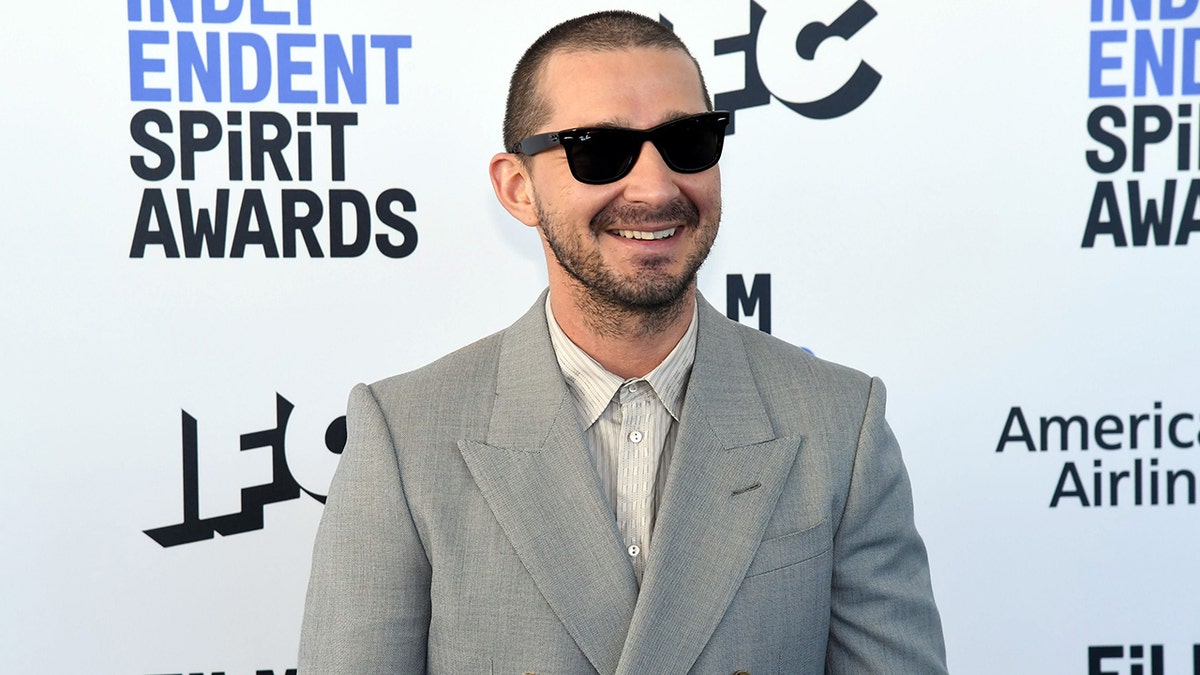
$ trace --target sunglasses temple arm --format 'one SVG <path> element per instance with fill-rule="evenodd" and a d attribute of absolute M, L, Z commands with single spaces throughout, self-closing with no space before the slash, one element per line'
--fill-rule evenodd
<path fill-rule="evenodd" d="M 560 144 L 559 134 L 558 131 L 532 136 L 521 141 L 514 146 L 511 150 L 514 154 L 523 154 L 527 156 L 531 156 L 549 149 Z"/>

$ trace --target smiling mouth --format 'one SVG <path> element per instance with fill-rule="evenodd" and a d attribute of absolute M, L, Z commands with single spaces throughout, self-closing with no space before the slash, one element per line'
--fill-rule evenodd
<path fill-rule="evenodd" d="M 676 227 L 655 231 L 621 230 L 611 230 L 612 233 L 622 238 L 640 240 L 660 240 L 672 237 L 679 228 Z"/>

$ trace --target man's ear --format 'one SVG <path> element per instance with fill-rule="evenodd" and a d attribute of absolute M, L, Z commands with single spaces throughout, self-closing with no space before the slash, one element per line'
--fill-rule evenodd
<path fill-rule="evenodd" d="M 530 227 L 537 227 L 539 222 L 533 200 L 533 189 L 528 169 L 515 154 L 508 153 L 499 153 L 494 156 L 489 165 L 489 172 L 494 191 L 501 205 L 515 218 Z"/>

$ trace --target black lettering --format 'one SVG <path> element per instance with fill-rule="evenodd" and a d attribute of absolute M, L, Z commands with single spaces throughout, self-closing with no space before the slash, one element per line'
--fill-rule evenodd
<path fill-rule="evenodd" d="M 320 222 L 324 214 L 324 208 L 320 196 L 308 189 L 284 189 L 282 195 L 283 257 L 288 258 L 296 258 L 296 235 L 301 234 L 309 256 L 315 258 L 324 257 L 314 229 Z M 298 214 L 298 208 L 302 203 L 305 207 L 305 214 Z"/>
<path fill-rule="evenodd" d="M 278 179 L 284 181 L 292 180 L 291 174 L 283 155 L 283 149 L 287 147 L 291 140 L 291 127 L 286 117 L 279 113 L 267 111 L 259 111 L 250 113 L 250 144 L 251 180 L 260 181 L 265 179 L 265 158 L 269 156 Z M 274 130 L 274 135 L 270 138 L 266 138 L 265 131 L 268 126 Z"/>
<path fill-rule="evenodd" d="M 227 134 L 228 156 L 228 167 L 230 180 L 239 181 L 243 180 L 242 132 L 233 128 L 242 124 L 242 116 L 240 111 L 228 111 L 227 116 L 227 124 L 229 128 Z"/>
<path fill-rule="evenodd" d="M 1190 165 L 1191 143 L 1191 124 L 1183 121 L 1181 121 L 1191 116 L 1191 104 L 1180 104 L 1178 108 L 1178 117 L 1180 121 L 1177 124 L 1178 134 L 1177 157 L 1177 170 L 1182 171 L 1187 171 Z"/>
<path fill-rule="evenodd" d="M 1141 505 L 1143 501 L 1143 477 L 1142 460 L 1139 458 L 1134 460 L 1134 486 L 1135 494 L 1134 501 L 1135 505 Z M 1114 488 L 1113 493 L 1113 505 L 1116 505 L 1116 492 Z"/>
<path fill-rule="evenodd" d="M 1104 440 L 1104 436 L 1123 433 L 1123 424 L 1121 419 L 1112 415 L 1106 415 L 1097 420 L 1094 430 L 1094 435 L 1096 443 L 1099 447 L 1108 450 L 1116 450 L 1121 448 L 1121 442 L 1111 444 Z"/>
<path fill-rule="evenodd" d="M 312 156 L 311 131 L 302 130 L 297 132 L 297 152 L 299 168 L 298 173 L 300 181 L 312 181 Z M 311 112 L 299 112 L 297 116 L 297 127 L 311 127 Z"/>
<path fill-rule="evenodd" d="M 735 321 L 739 321 L 741 314 L 738 308 L 748 316 L 757 315 L 760 330 L 765 333 L 771 333 L 771 276 L 767 274 L 755 274 L 752 283 L 751 288 L 747 291 L 743 275 L 727 275 L 726 283 L 727 297 L 727 317 Z"/>
<path fill-rule="evenodd" d="M 357 190 L 331 190 L 329 207 L 330 225 L 330 256 L 336 258 L 358 257 L 366 251 L 370 243 L 370 206 L 366 198 Z M 346 204 L 353 206 L 355 215 L 355 238 L 348 244 L 345 239 L 344 212 Z"/>
<path fill-rule="evenodd" d="M 1127 246 L 1120 210 L 1115 191 L 1114 184 L 1110 181 L 1102 181 L 1097 183 L 1082 243 L 1082 248 L 1090 248 L 1094 246 L 1096 237 L 1100 235 L 1112 235 L 1114 246 L 1119 247 Z M 1105 212 L 1110 216 L 1108 220 L 1101 219 Z"/>
<path fill-rule="evenodd" d="M 1162 401 L 1155 401 L 1153 405 L 1156 412 L 1154 414 L 1154 436 L 1155 440 L 1154 445 L 1155 450 L 1163 447 L 1162 436 L 1162 417 L 1161 413 L 1162 405 Z"/>
<path fill-rule="evenodd" d="M 1140 415 L 1130 415 L 1130 449 L 1138 449 L 1138 428 L 1142 422 L 1148 421 L 1150 418 L 1150 414 L 1144 414 Z"/>
<path fill-rule="evenodd" d="M 1193 179 L 1190 183 L 1188 193 L 1185 199 L 1180 223 L 1176 238 L 1175 245 L 1187 245 L 1192 232 L 1200 232 L 1200 220 L 1197 216 L 1197 206 L 1200 201 L 1200 179 Z"/>
<path fill-rule="evenodd" d="M 386 233 L 377 234 L 375 238 L 377 248 L 387 257 L 396 259 L 403 258 L 414 252 L 418 242 L 418 234 L 415 226 L 390 208 L 392 204 L 400 204 L 404 212 L 416 211 L 415 198 L 406 190 L 394 188 L 386 190 L 377 197 L 375 207 L 376 215 L 384 225 L 400 233 L 403 237 L 402 243 L 398 245 L 391 242 Z"/>
<path fill-rule="evenodd" d="M 1131 472 L 1125 471 L 1118 472 L 1114 471 L 1110 473 L 1110 506 L 1117 506 L 1119 497 L 1118 492 L 1119 485 L 1122 479 L 1128 478 Z"/>
<path fill-rule="evenodd" d="M 130 251 L 130 258 L 143 258 L 147 245 L 161 245 L 167 258 L 179 258 L 179 251 L 163 194 L 162 189 L 145 189 L 143 194 Z M 152 218 L 158 225 L 157 229 L 150 228 Z"/>
<path fill-rule="evenodd" d="M 151 181 L 163 180 L 170 176 L 175 167 L 175 155 L 169 144 L 151 135 L 148 129 L 149 124 L 156 124 L 160 133 L 172 133 L 173 126 L 170 116 L 161 110 L 145 109 L 138 112 L 131 118 L 130 127 L 131 136 L 135 143 L 156 155 L 158 159 L 157 167 L 150 167 L 142 155 L 130 155 L 130 162 L 133 172 L 141 179 Z"/>
<path fill-rule="evenodd" d="M 198 439 L 196 419 L 185 411 L 181 411 L 182 415 L 183 514 L 183 520 L 179 524 L 143 531 L 164 548 L 213 538 L 214 534 L 213 530 L 204 526 L 199 514 Z"/>
<path fill-rule="evenodd" d="M 813 119 L 829 119 L 843 115 L 857 108 L 869 98 L 881 80 L 881 74 L 862 60 L 848 82 L 835 92 L 820 100 L 806 103 L 793 102 L 777 96 L 781 103 L 795 112 Z M 796 40 L 796 53 L 803 59 L 809 61 L 814 59 L 819 46 L 827 40 L 836 37 L 848 41 L 878 14 L 865 0 L 858 0 L 848 8 L 836 19 L 828 25 L 818 22 L 809 23 L 801 29 Z"/>
<path fill-rule="evenodd" d="M 749 33 L 737 36 L 722 38 L 714 41 L 714 56 L 743 52 L 743 89 L 735 91 L 717 93 L 714 100 L 717 109 L 733 111 L 727 129 L 727 135 L 735 132 L 736 110 L 770 104 L 771 94 L 760 76 L 757 61 L 758 32 L 765 17 L 766 10 L 755 1 L 751 0 L 750 5 Z"/>
<path fill-rule="evenodd" d="M 1184 419 L 1191 420 L 1195 419 L 1193 415 L 1188 413 L 1182 413 L 1173 417 L 1169 423 L 1168 428 L 1168 436 L 1172 444 L 1178 448 L 1188 448 L 1193 447 L 1194 441 L 1187 440 L 1186 442 L 1178 438 L 1177 431 L 1177 427 L 1180 421 Z"/>
<path fill-rule="evenodd" d="M 1195 475 L 1190 471 L 1186 470 L 1166 471 L 1167 491 L 1167 504 L 1172 505 L 1175 503 L 1175 493 L 1176 481 L 1181 478 L 1187 479 L 1187 500 L 1188 504 L 1196 504 L 1196 494 Z"/>
<path fill-rule="evenodd" d="M 222 127 L 219 119 L 211 113 L 200 110 L 180 111 L 180 160 L 181 176 L 183 180 L 195 180 L 195 153 L 209 151 L 217 147 L 222 137 Z M 198 125 L 204 128 L 205 132 L 203 136 L 196 136 L 195 132 Z"/>
<path fill-rule="evenodd" d="M 1029 452 L 1037 452 L 1022 410 L 1019 406 L 1013 406 L 1010 411 L 996 449 L 997 453 L 1002 452 L 1007 443 L 1019 441 L 1024 443 Z M 1012 429 L 1014 421 L 1020 426 L 1020 434 L 1013 434 Z"/>
<path fill-rule="evenodd" d="M 1108 671 L 1102 670 L 1103 666 L 1102 661 L 1107 658 L 1124 658 L 1124 648 L 1121 646 L 1102 646 L 1100 647 L 1089 647 L 1088 652 L 1088 675 L 1121 675 L 1116 671 Z"/>
<path fill-rule="evenodd" d="M 352 113 L 318 112 L 316 120 L 318 125 L 330 127 L 330 135 L 331 175 L 333 181 L 345 181 L 345 127 L 357 125 L 358 113 Z"/>
<path fill-rule="evenodd" d="M 184 518 L 180 524 L 143 531 L 164 548 L 211 539 L 216 532 L 225 536 L 263 529 L 264 505 L 298 498 L 303 490 L 295 480 L 287 466 L 284 442 L 287 424 L 294 405 L 276 393 L 276 427 L 240 435 L 240 450 L 244 451 L 267 447 L 271 448 L 272 466 L 272 481 L 268 483 L 241 489 L 241 510 L 237 513 L 205 519 L 199 517 L 199 502 L 197 425 L 195 419 L 183 411 Z"/>
<path fill-rule="evenodd" d="M 1050 508 L 1056 508 L 1060 499 L 1068 497 L 1077 497 L 1082 507 L 1090 507 L 1089 501 L 1081 480 L 1074 463 L 1069 461 L 1065 463 L 1050 503 Z M 1069 491 L 1064 489 L 1069 478 L 1073 487 Z"/>
<path fill-rule="evenodd" d="M 1145 171 L 1145 155 L 1146 145 L 1160 143 L 1170 135 L 1173 125 L 1171 113 L 1164 107 L 1157 105 L 1139 105 L 1134 107 L 1134 119 L 1132 143 L 1133 147 L 1133 155 L 1132 170 L 1136 172 Z M 1149 128 L 1148 123 L 1152 118 L 1156 123 L 1154 130 Z"/>
<path fill-rule="evenodd" d="M 279 257 L 278 250 L 261 190 L 251 189 L 245 192 L 240 209 L 230 252 L 230 258 L 244 258 L 246 245 L 253 244 L 262 246 L 265 257 L 274 258 Z M 251 229 L 251 222 L 258 223 L 259 229 Z"/>
<path fill-rule="evenodd" d="M 223 259 L 225 252 L 229 198 L 229 189 L 218 189 L 216 195 L 215 216 L 206 208 L 201 208 L 193 215 L 189 189 L 177 189 L 177 198 L 181 222 L 181 231 L 185 257 L 190 258 L 200 258 L 206 246 L 210 257 Z"/>
<path fill-rule="evenodd" d="M 1089 136 L 1112 151 L 1112 158 L 1106 161 L 1101 159 L 1099 151 L 1093 150 L 1086 151 L 1087 165 L 1094 171 L 1106 174 L 1115 172 L 1123 166 L 1127 157 L 1127 150 L 1123 141 L 1119 136 L 1104 129 L 1101 123 L 1106 120 L 1111 120 L 1114 128 L 1122 128 L 1126 126 L 1126 115 L 1120 108 L 1110 105 L 1097 107 L 1089 116 L 1087 124 Z"/>
<path fill-rule="evenodd" d="M 1130 201 L 1132 238 L 1134 246 L 1146 246 L 1149 233 L 1153 229 L 1155 246 L 1170 245 L 1170 234 L 1176 187 L 1176 180 L 1166 180 L 1165 185 L 1161 213 L 1155 199 L 1147 199 L 1143 213 L 1139 181 L 1130 181 L 1127 186 Z"/>
<path fill-rule="evenodd" d="M 1040 430 L 1041 448 L 1044 452 L 1048 447 L 1048 438 L 1051 425 L 1058 425 L 1060 429 L 1060 450 L 1069 450 L 1069 429 L 1071 424 L 1078 423 L 1080 431 L 1080 450 L 1088 450 L 1088 430 L 1086 418 L 1079 416 L 1073 416 L 1068 419 L 1058 416 L 1040 418 Z"/>

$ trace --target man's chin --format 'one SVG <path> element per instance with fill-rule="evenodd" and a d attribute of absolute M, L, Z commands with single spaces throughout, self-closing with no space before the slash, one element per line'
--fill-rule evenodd
<path fill-rule="evenodd" d="M 656 312 L 674 306 L 684 300 L 693 286 L 694 278 L 682 283 L 674 279 L 665 279 L 659 284 L 646 284 L 644 279 L 640 279 L 638 284 L 629 283 L 620 289 L 612 289 L 613 292 L 607 293 L 607 298 L 611 303 L 632 311 Z"/>

